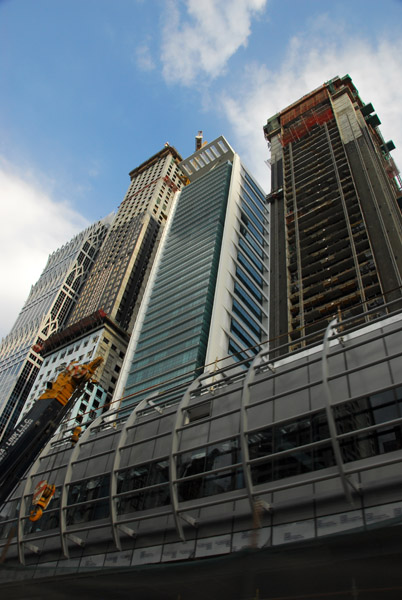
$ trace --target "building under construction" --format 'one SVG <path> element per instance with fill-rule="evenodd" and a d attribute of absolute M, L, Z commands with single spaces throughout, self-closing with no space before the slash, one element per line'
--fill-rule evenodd
<path fill-rule="evenodd" d="M 379 120 L 371 104 L 363 104 L 349 76 L 334 78 L 269 119 L 264 129 L 271 151 L 272 191 L 269 197 L 271 205 L 271 281 L 270 336 L 272 346 L 297 347 L 302 336 L 313 335 L 337 312 L 347 316 L 356 315 L 400 296 L 402 280 L 402 221 L 398 201 L 401 195 L 401 179 L 389 152 L 395 147 L 392 142 L 385 143 L 378 130 Z"/>

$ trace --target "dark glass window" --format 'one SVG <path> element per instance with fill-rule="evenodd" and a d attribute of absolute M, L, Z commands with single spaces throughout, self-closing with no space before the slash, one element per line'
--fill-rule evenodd
<path fill-rule="evenodd" d="M 244 224 L 240 224 L 240 232 L 241 234 L 253 248 L 258 255 L 262 258 L 264 258 L 264 253 L 261 246 L 256 242 L 252 235 L 248 232 L 247 228 Z"/>
<path fill-rule="evenodd" d="M 263 286 L 263 279 L 259 273 L 257 271 L 241 252 L 239 250 L 238 255 L 238 259 L 239 263 L 243 266 L 248 273 L 255 281 L 259 286 Z"/>
<path fill-rule="evenodd" d="M 245 360 L 249 358 L 246 353 L 242 351 L 242 348 L 238 345 L 230 338 L 228 348 L 228 352 L 235 360 L 239 362 Z M 244 365 L 245 370 L 249 368 L 251 364 L 251 360 L 248 360 Z"/>
<path fill-rule="evenodd" d="M 264 228 L 262 222 L 258 220 L 258 218 L 252 211 L 244 200 L 242 202 L 242 209 L 250 220 L 251 220 L 253 224 L 260 233 L 263 234 L 264 232 Z"/>
<path fill-rule="evenodd" d="M 247 229 L 262 246 L 264 242 L 264 241 L 263 237 L 251 221 L 250 218 L 249 219 L 243 211 L 241 214 L 241 220 L 244 225 Z"/>
<path fill-rule="evenodd" d="M 253 263 L 256 268 L 261 272 L 263 272 L 263 262 L 254 253 L 242 238 L 239 238 L 239 246 L 242 250 Z"/>
<path fill-rule="evenodd" d="M 67 524 L 69 525 L 105 518 L 109 516 L 109 486 L 110 478 L 109 473 L 99 477 L 87 479 L 82 481 L 70 484 L 69 489 L 67 503 L 69 507 L 67 510 Z M 80 506 L 73 506 L 78 503 Z"/>
<path fill-rule="evenodd" d="M 326 443 L 315 447 L 303 448 L 305 445 L 325 439 L 329 436 L 325 413 L 322 411 L 306 418 L 299 418 L 280 425 L 275 425 L 250 435 L 249 440 L 249 447 L 250 459 L 260 459 L 266 457 L 266 460 L 251 465 L 252 477 L 255 485 L 325 468 L 335 464 L 331 442 Z"/>
<path fill-rule="evenodd" d="M 325 411 L 318 411 L 311 415 L 267 428 L 249 435 L 249 445 L 250 459 L 265 459 L 251 465 L 253 481 L 258 484 L 325 468 L 335 464 L 326 415 Z M 385 422 L 399 418 L 399 407 L 397 401 L 402 396 L 401 387 L 357 400 L 348 401 L 332 408 L 334 414 L 343 460 L 349 462 L 402 449 L 402 427 L 398 424 L 385 425 Z M 377 425 L 377 429 L 364 432 L 360 430 Z M 307 448 L 303 446 L 319 442 Z"/>
<path fill-rule="evenodd" d="M 179 482 L 179 496 L 181 501 L 204 497 L 230 491 L 244 487 L 241 467 L 230 469 L 231 465 L 237 464 L 241 461 L 239 443 L 237 437 L 230 440 L 191 451 L 179 455 L 177 461 L 179 478 L 189 480 Z M 222 469 L 215 473 L 209 472 L 218 469 Z"/>
<path fill-rule="evenodd" d="M 234 292 L 244 303 L 247 307 L 257 318 L 262 319 L 262 312 L 261 308 L 246 292 L 236 281 L 234 287 Z"/>
<path fill-rule="evenodd" d="M 48 509 L 44 512 L 41 518 L 35 522 L 31 522 L 28 518 L 25 522 L 24 527 L 24 534 L 30 534 L 39 531 L 47 531 L 53 529 L 59 528 L 59 516 L 60 512 L 59 509 L 56 509 L 50 504 Z"/>
<path fill-rule="evenodd" d="M 400 405 L 395 401 L 398 396 L 398 388 L 394 390 L 389 390 L 357 400 L 350 401 L 334 408 L 334 413 L 337 430 L 339 435 L 355 432 L 357 434 L 341 439 L 340 444 L 345 462 L 356 460 L 367 457 L 386 453 L 400 449 L 402 445 L 402 432 L 401 425 L 393 425 L 385 426 L 369 432 L 359 434 L 358 430 L 400 418 Z"/>
<path fill-rule="evenodd" d="M 262 223 L 264 220 L 264 209 L 262 209 L 261 205 L 253 192 L 249 186 L 245 183 L 243 185 L 244 189 L 242 195 L 243 200 L 246 202 L 256 215 L 256 216 Z"/>
<path fill-rule="evenodd" d="M 243 172 L 244 178 L 247 183 L 245 183 L 245 187 L 249 192 L 251 196 L 252 194 L 253 199 L 257 204 L 263 213 L 265 209 L 264 206 L 265 198 L 261 190 L 257 186 L 249 175 L 245 172 Z"/>
<path fill-rule="evenodd" d="M 257 324 L 243 308 L 237 300 L 233 299 L 232 308 L 233 312 L 239 317 L 259 339 L 261 339 L 262 335 L 262 331 L 258 324 Z"/>
<path fill-rule="evenodd" d="M 236 274 L 240 281 L 253 296 L 261 303 L 263 299 L 263 296 L 261 292 L 257 287 L 251 280 L 244 272 L 240 267 L 236 267 Z"/>
<path fill-rule="evenodd" d="M 125 493 L 118 499 L 118 514 L 123 514 L 140 510 L 145 510 L 170 503 L 169 485 L 169 476 L 168 461 L 166 460 L 157 461 L 133 467 L 120 472 L 118 476 L 118 482 L 117 493 Z M 157 486 L 152 489 L 144 489 L 152 486 Z M 124 492 L 133 492 L 128 494 Z"/>
<path fill-rule="evenodd" d="M 231 332 L 244 344 L 246 348 L 250 348 L 255 347 L 256 343 L 238 322 L 232 318 L 231 323 Z"/>

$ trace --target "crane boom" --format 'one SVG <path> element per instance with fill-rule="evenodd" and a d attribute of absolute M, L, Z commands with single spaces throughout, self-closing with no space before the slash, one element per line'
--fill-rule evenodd
<path fill-rule="evenodd" d="M 3 504 L 37 456 L 56 430 L 71 404 L 79 397 L 86 383 L 90 381 L 95 371 L 101 363 L 103 359 L 99 357 L 88 363 L 84 364 L 71 364 L 59 374 L 55 381 L 48 383 L 48 388 L 38 399 L 10 436 L 0 444 L 0 506 Z"/>

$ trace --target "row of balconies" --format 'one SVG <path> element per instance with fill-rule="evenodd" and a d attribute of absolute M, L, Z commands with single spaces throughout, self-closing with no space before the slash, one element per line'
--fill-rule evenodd
<path fill-rule="evenodd" d="M 292 142 L 292 149 L 293 155 L 296 159 L 300 155 L 304 155 L 313 152 L 319 152 L 321 148 L 327 144 L 325 129 L 322 127 L 317 127 L 310 131 L 310 136 L 305 136 L 299 140 Z"/>
<path fill-rule="evenodd" d="M 322 241 L 325 239 L 331 239 L 334 235 L 338 238 L 340 229 L 339 219 L 334 217 L 334 218 L 330 220 L 328 219 L 329 222 L 323 226 L 321 224 L 313 229 L 311 228 L 308 232 L 304 229 L 299 232 L 300 243 L 304 245 L 304 241 L 308 240 L 311 244 Z"/>
<path fill-rule="evenodd" d="M 301 210 L 309 206 L 314 206 L 319 198 L 326 199 L 330 198 L 339 199 L 339 190 L 337 181 L 333 178 L 330 182 L 326 178 L 325 183 L 328 184 L 324 187 L 319 183 L 307 189 L 303 190 L 300 188 L 295 190 L 296 192 L 296 201 L 298 210 Z M 343 195 L 345 200 L 349 200 L 351 204 L 358 206 L 356 195 L 356 191 L 352 180 L 350 176 L 349 176 L 341 181 Z M 285 199 L 287 211 L 288 213 L 294 210 L 294 201 L 293 188 L 285 188 Z"/>
<path fill-rule="evenodd" d="M 311 261 L 306 261 L 303 267 L 302 278 L 303 280 L 308 276 L 316 271 L 331 268 L 333 265 L 348 259 L 350 260 L 350 265 L 353 266 L 353 259 L 350 253 L 350 248 L 347 244 L 343 249 L 339 250 L 335 253 L 333 253 L 319 260 Z M 295 260 L 288 267 L 290 272 L 297 272 L 297 265 Z"/>
<path fill-rule="evenodd" d="M 352 270 L 347 275 L 347 279 L 342 280 L 342 276 L 331 280 L 331 285 L 337 283 L 336 287 L 319 292 L 307 298 L 305 293 L 303 296 L 303 309 L 305 322 L 309 322 L 322 316 L 323 309 L 339 298 L 343 299 L 355 294 L 359 293 L 357 281 Z M 381 295 L 381 291 L 376 272 L 363 277 L 364 292 L 365 298 L 369 301 Z M 297 316 L 300 310 L 299 301 L 293 302 L 290 309 L 292 316 Z"/>
<path fill-rule="evenodd" d="M 296 165 L 293 161 L 293 173 L 296 180 L 301 180 L 304 178 L 309 178 L 313 177 L 315 172 L 323 171 L 325 172 L 332 169 L 332 160 L 330 155 L 326 152 L 327 153 L 318 154 L 316 155 L 308 161 L 307 160 L 299 161 Z"/>
<path fill-rule="evenodd" d="M 320 202 L 329 201 L 336 202 L 339 198 L 339 194 L 335 188 L 328 191 L 326 194 L 324 189 L 321 194 L 314 197 L 311 195 L 303 199 L 298 196 L 297 199 L 297 213 L 299 217 L 308 213 L 313 210 L 317 210 Z M 293 220 L 292 216 L 294 215 L 293 208 L 293 204 L 294 203 L 290 202 L 286 204 L 287 210 L 287 221 Z"/>
<path fill-rule="evenodd" d="M 317 299 L 316 302 L 305 303 L 303 306 L 304 323 L 310 323 L 329 316 L 335 315 L 338 308 L 342 310 L 351 305 L 361 304 L 362 301 L 359 290 L 355 284 L 352 283 L 348 286 L 346 286 L 344 291 L 340 288 L 332 293 Z M 300 326 L 300 314 L 299 305 L 291 307 L 292 327 Z M 372 286 L 371 295 L 373 297 L 379 292 L 379 286 Z"/>
<path fill-rule="evenodd" d="M 300 240 L 300 244 L 301 252 L 303 257 L 302 262 L 303 268 L 307 263 L 316 262 L 311 260 L 315 257 L 320 261 L 320 254 L 332 252 L 339 251 L 341 247 L 346 244 L 350 248 L 350 240 L 346 226 L 341 229 L 339 225 L 337 230 L 332 230 L 333 235 L 327 235 L 324 237 L 316 239 L 309 243 L 311 238 L 306 237 Z M 359 230 L 353 237 L 354 242 L 357 254 L 358 254 L 369 248 L 369 243 L 366 234 L 364 230 Z M 295 265 L 297 258 L 295 241 L 294 237 L 290 237 L 291 241 L 288 245 L 289 267 L 291 271 L 296 269 Z"/>
<path fill-rule="evenodd" d="M 302 163 L 306 159 L 322 155 L 328 155 L 328 141 L 324 131 L 322 128 L 322 134 L 313 147 L 310 146 L 308 139 L 304 140 L 303 147 L 298 144 L 294 144 L 292 150 L 293 163 Z M 335 156 L 339 155 L 344 153 L 342 142 L 340 140 L 333 139 L 331 142 L 331 146 Z"/>
<path fill-rule="evenodd" d="M 308 166 L 308 169 L 313 161 L 321 161 L 330 164 L 332 163 L 331 153 L 327 151 L 329 147 L 326 135 L 321 144 L 312 151 L 306 148 L 302 151 L 294 150 L 292 154 L 293 163 L 293 167 L 295 171 L 300 167 Z M 331 147 L 336 159 L 345 158 L 342 142 L 341 144 L 340 140 L 331 144 Z M 287 158 L 290 164 L 290 153 Z"/>
<path fill-rule="evenodd" d="M 329 272 L 327 269 L 326 277 L 323 278 L 324 271 L 316 272 L 311 276 L 303 280 L 303 297 L 307 299 L 326 290 L 334 285 L 338 285 L 352 279 L 356 279 L 356 272 L 354 264 L 350 267 L 350 261 L 346 261 L 343 265 L 339 265 L 336 272 Z M 360 265 L 360 271 L 364 287 L 369 287 L 371 284 L 378 283 L 378 277 L 373 260 L 369 259 Z M 299 284 L 295 282 L 292 286 L 290 299 L 293 304 L 297 303 L 299 296 Z M 349 266 L 345 269 L 348 262 Z"/>
<path fill-rule="evenodd" d="M 336 214 L 338 219 L 342 218 L 342 207 L 339 203 L 332 199 L 333 200 L 328 200 L 320 201 L 316 206 L 305 213 L 300 214 L 300 210 L 298 213 L 298 218 L 299 230 L 305 229 L 309 227 L 312 223 L 318 220 L 321 222 L 327 217 L 329 213 Z"/>
<path fill-rule="evenodd" d="M 302 205 L 306 200 L 310 203 L 315 200 L 316 195 L 324 196 L 327 194 L 335 193 L 338 198 L 339 196 L 339 191 L 338 182 L 333 171 L 329 172 L 323 173 L 317 178 L 311 178 L 310 180 L 306 181 L 304 185 L 300 185 L 300 181 L 296 182 L 295 194 L 298 207 Z M 344 195 L 352 191 L 355 196 L 355 191 L 352 179 L 348 169 L 344 171 L 344 176 L 340 178 L 342 189 Z M 293 204 L 293 188 L 291 187 L 287 188 L 285 182 L 285 196 L 287 203 L 290 199 Z M 292 198 L 287 197 L 291 194 Z"/>
<path fill-rule="evenodd" d="M 347 269 L 343 272 L 338 270 L 331 272 L 329 269 L 325 274 L 327 278 L 323 279 L 323 271 L 317 272 L 308 278 L 303 280 L 303 297 L 307 300 L 325 292 L 327 288 L 331 287 L 334 285 L 338 286 L 349 281 L 355 281 L 356 277 L 356 272 L 354 266 L 349 263 L 352 261 L 347 261 L 342 266 Z M 378 278 L 373 261 L 368 261 L 363 267 L 367 265 L 369 268 L 363 274 L 361 267 L 362 279 L 364 288 L 368 289 L 373 286 L 378 284 Z M 291 288 L 292 294 L 289 299 L 294 307 L 299 303 L 299 283 L 294 283 Z"/>
<path fill-rule="evenodd" d="M 308 237 L 300 238 L 300 242 L 301 250 L 304 255 L 308 254 L 309 257 L 313 257 L 318 252 L 322 252 L 329 247 L 331 250 L 337 248 L 336 244 L 338 244 L 341 239 L 346 239 L 350 242 L 348 231 L 344 223 L 339 223 L 337 229 L 332 228 L 332 232 L 327 231 L 323 232 L 322 237 L 315 236 L 313 239 Z M 366 239 L 366 234 L 364 230 L 359 230 L 353 237 L 354 243 L 357 245 Z"/>
<path fill-rule="evenodd" d="M 309 286 L 303 285 L 303 296 L 304 300 L 307 300 L 313 298 L 321 293 L 326 293 L 330 289 L 341 284 L 345 284 L 349 281 L 356 281 L 356 273 L 354 268 L 349 268 L 348 270 L 326 279 L 322 279 L 314 284 Z M 291 295 L 291 300 L 294 305 L 297 301 L 297 294 Z"/>

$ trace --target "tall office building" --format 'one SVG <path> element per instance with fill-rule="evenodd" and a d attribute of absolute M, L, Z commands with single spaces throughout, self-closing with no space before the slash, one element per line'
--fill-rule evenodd
<path fill-rule="evenodd" d="M 268 281 L 268 243 L 267 216 L 264 194 L 225 139 L 221 137 L 210 144 L 206 144 L 179 165 L 190 183 L 179 194 L 163 238 L 152 276 L 152 281 L 133 332 L 130 355 L 126 360 L 129 372 L 126 383 L 123 377 L 116 394 L 121 394 L 125 383 L 124 396 L 136 394 L 141 390 L 159 385 L 159 391 L 194 378 L 202 372 L 206 363 L 212 370 L 223 366 L 229 361 L 250 359 L 259 351 L 261 342 L 267 339 Z"/>
<path fill-rule="evenodd" d="M 40 351 L 45 341 L 62 327 L 77 299 L 82 285 L 92 266 L 113 218 L 109 216 L 86 229 L 58 250 L 50 255 L 46 266 L 37 283 L 32 287 L 27 300 L 10 332 L 4 339 L 0 347 L 0 436 L 13 429 L 26 400 L 30 392 L 43 361 Z"/>
<path fill-rule="evenodd" d="M 364 104 L 349 76 L 334 78 L 269 119 L 264 129 L 271 151 L 272 191 L 269 197 L 271 208 L 271 278 L 270 331 L 271 347 L 289 344 L 294 348 L 300 346 L 299 339 L 322 329 L 328 321 L 339 312 L 345 317 L 379 307 L 385 302 L 400 298 L 402 279 L 402 219 L 397 200 L 401 195 L 401 179 L 389 153 L 394 147 L 392 142 L 385 143 L 378 129 L 380 122 L 371 104 Z"/>

